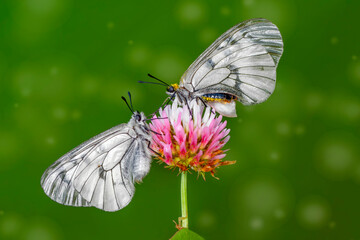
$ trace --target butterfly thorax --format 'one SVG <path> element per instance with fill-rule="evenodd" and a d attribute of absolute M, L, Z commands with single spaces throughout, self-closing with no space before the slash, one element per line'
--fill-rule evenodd
<path fill-rule="evenodd" d="M 130 120 L 128 124 L 134 131 L 130 131 L 134 134 L 130 134 L 130 136 L 134 138 L 141 137 L 144 139 L 149 140 L 150 136 L 149 138 L 147 123 L 145 121 L 146 117 L 144 113 L 135 111 Z"/>

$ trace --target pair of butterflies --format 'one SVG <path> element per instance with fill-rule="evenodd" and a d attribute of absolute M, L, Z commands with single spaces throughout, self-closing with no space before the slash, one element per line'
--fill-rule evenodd
<path fill-rule="evenodd" d="M 252 19 L 243 22 L 233 27 L 223 34 L 200 55 L 190 66 L 181 78 L 180 84 L 173 84 L 167 87 L 167 93 L 171 99 L 176 98 L 180 103 L 184 104 L 194 99 L 199 99 L 205 104 L 210 106 L 219 114 L 230 117 L 236 117 L 235 100 L 245 105 L 257 104 L 266 100 L 274 92 L 276 79 L 276 68 L 283 51 L 283 44 L 280 32 L 274 24 L 265 19 Z M 53 200 L 61 204 L 75 206 L 92 206 L 107 211 L 117 211 L 128 205 L 134 194 L 135 190 L 134 183 L 139 182 L 147 175 L 150 169 L 151 157 L 149 145 L 151 141 L 150 131 L 144 114 L 133 110 L 133 114 L 129 122 L 118 125 L 90 139 L 61 157 L 45 171 L 41 179 L 41 185 L 47 195 Z"/>

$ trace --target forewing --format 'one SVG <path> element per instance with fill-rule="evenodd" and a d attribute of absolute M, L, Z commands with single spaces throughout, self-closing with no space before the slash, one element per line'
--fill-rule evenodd
<path fill-rule="evenodd" d="M 283 51 L 283 44 L 281 35 L 277 27 L 272 23 L 265 19 L 251 19 L 237 25 L 230 29 L 218 38 L 188 69 L 182 77 L 180 84 L 183 87 L 194 93 L 194 97 L 209 93 L 219 93 L 219 92 L 232 94 L 238 97 L 239 101 L 246 105 L 259 103 L 264 101 L 274 92 L 276 77 L 276 68 Z"/>
<path fill-rule="evenodd" d="M 65 205 L 80 206 L 93 206 L 106 211 L 115 211 L 124 207 L 130 202 L 135 190 L 132 175 L 132 168 L 124 167 L 124 162 L 131 165 L 137 148 L 137 136 L 133 129 L 126 124 L 122 124 L 98 135 L 66 154 L 62 157 L 46 170 L 41 179 L 41 184 L 46 194 L 52 199 L 57 202 Z M 147 154 L 149 163 L 152 159 Z"/>

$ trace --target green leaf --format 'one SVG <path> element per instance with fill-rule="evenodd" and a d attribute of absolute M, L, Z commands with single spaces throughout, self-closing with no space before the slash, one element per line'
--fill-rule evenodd
<path fill-rule="evenodd" d="M 204 240 L 204 238 L 195 233 L 190 230 L 186 228 L 180 230 L 170 239 L 173 240 Z"/>

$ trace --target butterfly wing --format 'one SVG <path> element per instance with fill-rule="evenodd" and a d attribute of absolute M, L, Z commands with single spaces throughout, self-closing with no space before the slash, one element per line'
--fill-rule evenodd
<path fill-rule="evenodd" d="M 75 206 L 92 206 L 107 211 L 116 211 L 126 206 L 131 200 L 134 194 L 134 168 L 136 161 L 146 162 L 148 167 L 143 175 L 144 176 L 148 173 L 150 166 L 151 158 L 148 149 L 137 135 L 133 128 L 126 124 L 121 124 L 110 129 L 92 138 L 66 154 L 58 160 L 45 171 L 41 179 L 41 184 L 46 194 L 55 201 L 61 204 Z M 140 153 L 143 158 L 138 158 Z"/>
<path fill-rule="evenodd" d="M 184 87 L 196 97 L 200 97 L 205 94 L 216 93 L 227 93 L 236 96 L 244 105 L 248 105 L 260 103 L 266 100 L 273 92 L 275 88 L 276 76 L 276 68 L 283 51 L 283 44 L 281 35 L 277 27 L 272 23 L 265 19 L 252 19 L 243 22 L 230 29 L 222 35 L 207 49 L 195 61 L 188 69 L 181 78 L 180 87 Z"/>

